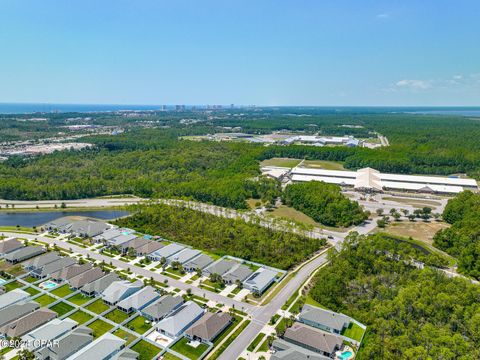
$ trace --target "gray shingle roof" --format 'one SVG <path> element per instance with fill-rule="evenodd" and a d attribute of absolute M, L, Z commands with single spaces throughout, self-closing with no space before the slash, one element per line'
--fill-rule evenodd
<path fill-rule="evenodd" d="M 203 269 L 207 266 L 213 263 L 213 259 L 209 256 L 205 254 L 201 254 L 201 255 L 188 262 L 184 265 L 185 268 L 190 269 L 195 269 L 193 270 L 199 269 Z"/>
<path fill-rule="evenodd" d="M 1 295 L 0 296 L 0 309 L 3 309 L 9 306 L 27 298 L 30 297 L 30 294 L 23 290 L 17 288 L 10 291 Z"/>
<path fill-rule="evenodd" d="M 270 360 L 331 360 L 331 358 L 324 356 L 291 343 L 289 343 L 281 339 L 277 339 L 273 341 L 272 348 L 277 351 L 270 357 Z"/>
<path fill-rule="evenodd" d="M 9 239 L 1 241 L 0 242 L 0 254 L 5 254 L 11 252 L 20 248 L 23 247 L 23 244 L 15 238 L 11 238 L 13 239 Z"/>
<path fill-rule="evenodd" d="M 185 247 L 181 245 L 173 243 L 170 244 L 158 250 L 151 254 L 152 255 L 156 257 L 160 258 L 164 257 L 167 258 L 180 251 L 184 249 L 185 249 Z"/>
<path fill-rule="evenodd" d="M 238 280 L 238 281 L 242 282 L 252 274 L 253 272 L 250 268 L 242 264 L 240 264 L 240 265 L 232 269 L 228 272 L 222 276 L 223 280 L 227 282 L 234 283 Z"/>
<path fill-rule="evenodd" d="M 67 318 L 62 320 L 58 319 L 54 319 L 49 322 L 30 332 L 22 337 L 22 340 L 26 341 L 28 345 L 27 344 L 27 349 L 32 350 L 39 347 L 40 345 L 39 343 L 36 347 L 35 340 L 52 341 L 60 337 L 68 332 L 78 325 L 78 323 L 70 318 Z"/>
<path fill-rule="evenodd" d="M 277 272 L 269 269 L 264 268 L 260 268 L 248 278 L 245 282 L 245 286 L 251 289 L 263 290 L 267 286 L 273 281 L 274 281 L 277 275 Z"/>
<path fill-rule="evenodd" d="M 133 283 L 126 281 L 120 281 L 114 282 L 108 287 L 103 291 L 102 296 L 103 300 L 113 304 L 123 299 L 137 291 L 140 290 L 143 285 L 140 281 Z"/>
<path fill-rule="evenodd" d="M 90 263 L 86 263 L 84 264 L 76 264 L 62 269 L 56 272 L 51 274 L 51 278 L 58 281 L 63 280 L 68 280 L 86 271 L 91 269 L 93 265 Z"/>
<path fill-rule="evenodd" d="M 77 289 L 78 289 L 82 287 L 86 284 L 90 283 L 103 277 L 105 274 L 100 268 L 96 267 L 93 268 L 76 276 L 71 278 L 68 282 L 70 286 L 71 287 Z"/>
<path fill-rule="evenodd" d="M 46 323 L 56 317 L 57 313 L 53 311 L 46 308 L 41 308 L 37 310 L 0 328 L 0 334 L 4 334 L 10 337 L 18 337 L 23 335 Z"/>
<path fill-rule="evenodd" d="M 128 348 L 121 351 L 121 352 L 113 357 L 112 360 L 131 360 L 138 359 L 139 354 L 136 352 Z"/>
<path fill-rule="evenodd" d="M 164 247 L 165 245 L 159 242 L 155 241 L 149 241 L 148 243 L 143 246 L 136 249 L 138 255 L 139 254 L 150 254 Z"/>
<path fill-rule="evenodd" d="M 126 341 L 110 333 L 106 333 L 98 338 L 96 340 L 85 347 L 72 356 L 67 359 L 71 360 L 82 360 L 103 359 L 107 358 L 111 356 L 120 350 Z"/>
<path fill-rule="evenodd" d="M 159 298 L 159 294 L 155 290 L 155 289 L 150 286 L 145 286 L 145 287 L 126 298 L 118 303 L 117 306 L 123 309 L 128 310 L 132 309 L 136 310 L 140 310 L 142 309 L 156 299 Z"/>
<path fill-rule="evenodd" d="M 136 249 L 141 247 L 144 246 L 150 242 L 151 241 L 144 239 L 146 238 L 139 237 L 137 237 L 127 242 L 122 244 L 121 247 L 122 249 L 129 248 Z"/>
<path fill-rule="evenodd" d="M 114 282 L 120 280 L 120 278 L 116 273 L 112 272 L 96 280 L 87 284 L 82 287 L 82 292 L 89 294 L 93 293 L 97 293 L 99 294 L 101 293 L 109 286 Z"/>
<path fill-rule="evenodd" d="M 182 332 L 190 323 L 203 314 L 203 310 L 197 303 L 189 301 L 181 306 L 177 309 L 170 315 L 156 324 L 157 329 L 165 331 L 166 333 L 176 335 Z"/>
<path fill-rule="evenodd" d="M 341 346 L 343 342 L 343 338 L 339 336 L 299 323 L 295 323 L 285 331 L 284 340 L 289 341 L 293 341 L 299 344 L 305 345 L 323 352 L 331 354 L 336 350 L 336 348 Z"/>
<path fill-rule="evenodd" d="M 36 310 L 40 307 L 38 303 L 32 301 L 26 302 L 22 301 L 9 306 L 1 310 L 0 311 L 0 327 L 20 318 Z"/>
<path fill-rule="evenodd" d="M 172 262 L 176 261 L 180 263 L 181 264 L 183 264 L 197 256 L 202 252 L 199 250 L 187 248 L 173 255 L 168 258 L 168 262 Z"/>
<path fill-rule="evenodd" d="M 229 314 L 225 313 L 214 313 L 208 312 L 193 324 L 185 333 L 192 338 L 195 337 L 208 341 L 212 342 L 226 326 L 231 322 L 232 318 Z"/>
<path fill-rule="evenodd" d="M 13 262 L 18 262 L 26 260 L 38 255 L 42 254 L 46 251 L 45 248 L 38 246 L 27 246 L 22 248 L 21 248 L 7 254 L 4 257 L 5 260 Z"/>
<path fill-rule="evenodd" d="M 24 268 L 35 269 L 40 268 L 46 265 L 47 264 L 57 260 L 61 258 L 59 254 L 56 252 L 49 252 L 47 253 L 42 255 L 23 263 Z"/>
<path fill-rule="evenodd" d="M 165 295 L 152 304 L 143 309 L 142 312 L 146 315 L 151 319 L 156 320 L 163 318 L 173 310 L 183 303 L 183 298 L 180 296 Z"/>
<path fill-rule="evenodd" d="M 234 261 L 225 259 L 221 259 L 205 268 L 204 271 L 207 275 L 213 274 L 214 273 L 219 275 L 223 275 L 227 272 L 231 270 L 237 263 Z"/>
<path fill-rule="evenodd" d="M 32 274 L 35 275 L 42 277 L 47 276 L 64 268 L 66 268 L 72 265 L 77 263 L 76 259 L 75 259 L 71 257 L 64 257 L 57 260 L 47 264 L 44 266 L 33 271 Z"/>
<path fill-rule="evenodd" d="M 346 327 L 350 322 L 350 318 L 345 315 L 309 305 L 304 305 L 301 312 L 299 316 L 300 321 L 306 320 L 312 322 L 327 326 L 327 327 L 341 331 L 345 325 Z"/>
<path fill-rule="evenodd" d="M 87 327 L 80 326 L 69 333 L 58 339 L 60 345 L 54 346 L 46 347 L 36 352 L 35 351 L 36 359 L 41 360 L 64 360 L 81 349 L 83 348 L 93 340 L 92 330 Z"/>

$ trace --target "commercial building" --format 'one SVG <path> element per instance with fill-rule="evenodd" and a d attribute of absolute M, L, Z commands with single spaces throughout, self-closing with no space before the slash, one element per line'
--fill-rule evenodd
<path fill-rule="evenodd" d="M 365 168 L 354 171 L 346 171 L 315 169 L 299 167 L 294 167 L 291 172 L 291 179 L 295 182 L 321 181 L 347 187 L 352 187 L 355 189 L 363 191 L 409 191 L 425 193 L 432 193 L 455 194 L 467 190 L 477 191 L 478 187 L 477 182 L 473 179 L 450 177 L 424 176 L 382 173 L 372 168 Z"/>

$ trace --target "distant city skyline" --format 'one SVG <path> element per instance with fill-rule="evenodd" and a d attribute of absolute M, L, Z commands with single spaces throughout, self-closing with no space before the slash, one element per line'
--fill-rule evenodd
<path fill-rule="evenodd" d="M 160 104 L 201 104 L 282 106 L 480 106 L 480 21 L 480 2 L 472 0 L 380 1 L 338 1 L 332 2 L 307 0 L 217 1 L 91 0 L 76 2 L 3 0 L 0 4 L 0 42 L 2 49 L 0 60 L 0 103 L 10 103 L 151 105 Z"/>

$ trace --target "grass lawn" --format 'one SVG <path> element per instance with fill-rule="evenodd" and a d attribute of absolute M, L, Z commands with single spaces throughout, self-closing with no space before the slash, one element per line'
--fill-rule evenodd
<path fill-rule="evenodd" d="M 390 225 L 388 225 L 385 231 L 390 234 L 405 237 L 407 238 L 410 237 L 417 239 L 431 246 L 433 242 L 433 237 L 437 231 L 449 227 L 450 225 L 445 223 L 436 221 L 426 222 L 418 220 L 414 222 L 405 220 L 398 222 L 392 221 Z"/>
<path fill-rule="evenodd" d="M 49 309 L 57 312 L 58 316 L 60 317 L 73 310 L 75 308 L 70 305 L 63 302 L 59 302 L 61 303 L 56 304 Z"/>
<path fill-rule="evenodd" d="M 82 324 L 86 322 L 91 319 L 92 319 L 92 316 L 80 310 L 77 311 L 69 316 L 69 318 L 73 320 L 79 322 L 77 323 Z"/>
<path fill-rule="evenodd" d="M 245 320 L 235 332 L 231 334 L 225 342 L 219 347 L 215 351 L 209 359 L 217 359 L 223 352 L 240 334 L 249 324 L 251 320 Z M 239 322 L 235 322 L 232 326 L 237 326 Z M 215 342 L 215 344 L 219 343 L 217 341 L 218 339 Z"/>
<path fill-rule="evenodd" d="M 148 342 L 141 340 L 132 347 L 131 349 L 139 354 L 139 360 L 150 360 L 161 351 L 161 349 Z"/>
<path fill-rule="evenodd" d="M 104 303 L 100 298 L 85 308 L 95 313 L 100 314 L 109 309 L 109 306 Z"/>
<path fill-rule="evenodd" d="M 364 331 L 360 326 L 355 323 L 351 322 L 353 323 L 350 323 L 349 327 L 342 332 L 342 335 L 358 341 L 360 342 L 364 333 Z"/>
<path fill-rule="evenodd" d="M 181 360 L 181 359 L 174 355 L 170 353 L 167 352 L 162 355 L 163 356 L 163 360 Z"/>
<path fill-rule="evenodd" d="M 40 291 L 32 287 L 30 287 L 23 290 L 25 291 L 31 295 L 33 296 L 34 295 L 38 294 Z"/>
<path fill-rule="evenodd" d="M 106 322 L 99 319 L 95 320 L 95 321 L 88 325 L 88 327 L 92 329 L 94 338 L 97 338 L 105 333 L 110 330 L 113 326 Z"/>
<path fill-rule="evenodd" d="M 325 307 L 323 306 L 315 300 L 308 294 L 307 295 L 305 300 L 305 304 L 311 305 L 314 306 L 325 309 Z"/>
<path fill-rule="evenodd" d="M 125 325 L 125 327 L 127 327 L 136 332 L 139 334 L 143 334 L 150 329 L 152 328 L 151 323 L 147 323 L 145 322 L 149 320 L 142 316 L 138 316 L 132 320 Z"/>
<path fill-rule="evenodd" d="M 22 279 L 23 280 L 27 282 L 32 283 L 33 283 L 39 280 L 39 279 L 36 278 L 32 276 L 28 276 Z"/>
<path fill-rule="evenodd" d="M 322 169 L 331 170 L 346 170 L 341 162 L 330 161 L 320 160 L 305 160 L 302 166 L 310 168 Z"/>
<path fill-rule="evenodd" d="M 247 348 L 248 351 L 253 351 L 257 346 L 263 339 L 265 336 L 265 334 L 263 333 L 259 333 L 256 337 L 250 344 Z"/>
<path fill-rule="evenodd" d="M 129 315 L 122 311 L 118 309 L 115 309 L 103 316 L 106 318 L 119 324 L 126 320 L 129 316 Z"/>
<path fill-rule="evenodd" d="M 193 360 L 197 359 L 208 349 L 207 345 L 202 343 L 196 347 L 193 347 L 188 344 L 188 339 L 184 338 L 180 340 L 171 347 L 171 349 Z"/>
<path fill-rule="evenodd" d="M 77 305 L 81 305 L 91 300 L 91 298 L 89 297 L 84 296 L 82 293 L 78 293 L 73 296 L 69 298 L 68 297 L 68 301 L 73 303 Z"/>
<path fill-rule="evenodd" d="M 268 338 L 266 338 L 263 342 L 258 349 L 258 352 L 266 352 L 268 351 L 270 347 L 268 343 Z"/>
<path fill-rule="evenodd" d="M 308 225 L 317 226 L 322 226 L 310 217 L 299 211 L 293 208 L 284 205 L 280 205 L 277 209 L 276 207 L 272 212 L 267 212 L 267 214 L 273 217 L 281 218 L 294 221 Z"/>
<path fill-rule="evenodd" d="M 16 281 L 11 282 L 2 286 L 4 286 L 6 292 L 10 292 L 9 291 L 25 286 L 23 284 L 15 280 Z"/>
<path fill-rule="evenodd" d="M 261 166 L 270 166 L 285 167 L 292 168 L 298 165 L 301 161 L 301 159 L 285 158 L 270 158 L 272 159 L 268 159 L 261 162 Z"/>
<path fill-rule="evenodd" d="M 52 297 L 49 295 L 45 294 L 39 297 L 34 299 L 35 302 L 39 303 L 41 307 L 47 306 L 48 305 L 56 300 Z"/>
<path fill-rule="evenodd" d="M 136 336 L 124 330 L 120 329 L 117 329 L 113 334 L 122 339 L 126 341 L 126 345 L 130 344 L 132 341 L 136 339 Z"/>
<path fill-rule="evenodd" d="M 55 295 L 62 298 L 72 293 L 73 292 L 69 287 L 68 285 L 64 285 L 51 291 L 51 294 Z"/>

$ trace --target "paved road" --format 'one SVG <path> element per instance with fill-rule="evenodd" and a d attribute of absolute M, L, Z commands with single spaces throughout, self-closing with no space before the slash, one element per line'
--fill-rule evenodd
<path fill-rule="evenodd" d="M 279 310 L 290 297 L 311 274 L 319 267 L 323 265 L 327 262 L 327 252 L 302 267 L 298 272 L 276 296 L 265 306 L 257 307 L 252 314 L 252 321 L 230 346 L 225 350 L 219 358 L 219 360 L 228 360 L 237 359 L 263 328 L 270 320 L 273 315 Z"/>

